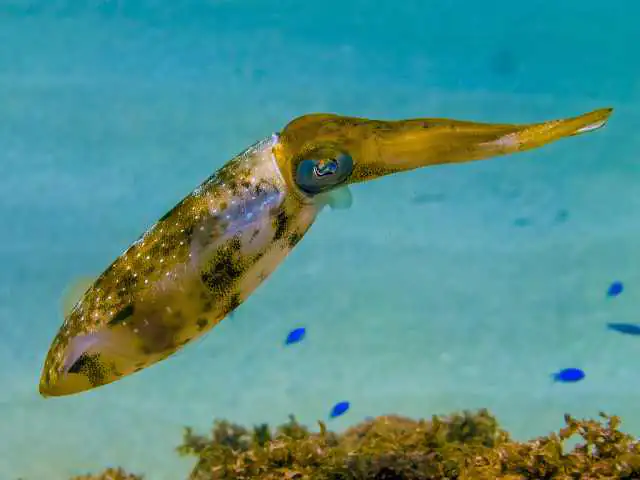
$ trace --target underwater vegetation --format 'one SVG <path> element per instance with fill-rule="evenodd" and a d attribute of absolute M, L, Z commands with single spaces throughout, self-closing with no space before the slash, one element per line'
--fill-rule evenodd
<path fill-rule="evenodd" d="M 73 480 L 143 480 L 145 477 L 138 475 L 130 474 L 126 472 L 121 468 L 113 469 L 115 468 L 109 468 L 102 473 L 98 475 L 86 475 L 75 477 L 74 476 Z"/>
<path fill-rule="evenodd" d="M 319 432 L 313 433 L 290 416 L 289 421 L 273 430 L 265 424 L 248 428 L 222 420 L 215 421 L 210 436 L 196 435 L 191 428 L 185 428 L 182 444 L 176 448 L 179 455 L 196 457 L 197 462 L 188 480 L 279 480 L 286 479 L 333 480 L 388 479 L 399 480 L 464 479 L 468 480 L 571 479 L 609 479 L 628 480 L 640 478 L 640 444 L 637 439 L 620 431 L 620 418 L 600 413 L 600 420 L 579 420 L 565 414 L 565 426 L 557 432 L 525 442 L 514 441 L 486 409 L 418 420 L 395 415 L 380 416 L 360 423 L 341 433 L 330 432 L 321 421 Z M 121 470 L 110 469 L 100 475 L 77 477 L 71 480 L 151 480 L 145 477 L 128 474 Z M 570 450 L 564 443 L 576 435 L 580 437 L 579 443 Z"/>

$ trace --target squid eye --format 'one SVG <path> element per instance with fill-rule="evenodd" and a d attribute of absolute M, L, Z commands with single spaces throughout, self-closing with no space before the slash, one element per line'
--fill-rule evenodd
<path fill-rule="evenodd" d="M 348 155 L 342 154 L 335 158 L 323 159 L 318 160 L 314 159 L 306 159 L 301 161 L 297 168 L 295 180 L 298 187 L 304 192 L 310 195 L 314 195 L 320 193 L 330 190 L 345 182 L 353 170 L 353 159 Z"/>

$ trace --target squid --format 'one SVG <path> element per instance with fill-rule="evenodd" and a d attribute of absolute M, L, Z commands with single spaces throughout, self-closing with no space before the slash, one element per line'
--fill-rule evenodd
<path fill-rule="evenodd" d="M 41 373 L 38 392 L 44 397 L 66 396 L 83 392 L 117 381 L 169 357 L 213 328 L 247 299 L 261 285 L 305 235 L 323 208 L 347 208 L 352 200 L 347 186 L 431 165 L 468 162 L 530 150 L 564 138 L 600 129 L 605 125 L 613 109 L 605 108 L 574 117 L 529 124 L 497 124 L 436 118 L 385 121 L 320 113 L 304 115 L 293 120 L 281 130 L 254 144 L 229 161 L 159 219 L 94 280 L 76 288 L 76 297 L 67 304 L 64 321 L 52 342 Z"/>

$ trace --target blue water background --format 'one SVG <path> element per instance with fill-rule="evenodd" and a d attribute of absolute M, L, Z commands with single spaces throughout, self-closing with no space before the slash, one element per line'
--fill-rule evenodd
<path fill-rule="evenodd" d="M 623 416 L 625 430 L 640 435 L 640 339 L 607 330 L 607 322 L 640 322 L 640 68 L 639 2 L 562 1 L 362 0 L 323 1 L 42 1 L 6 0 L 0 7 L 0 479 L 60 480 L 116 464 L 155 480 L 184 479 L 193 462 L 173 454 L 184 424 L 205 432 L 215 416 L 243 423 L 284 422 L 291 412 L 307 425 L 326 418 L 335 402 L 349 400 L 351 409 L 329 425 L 338 431 L 367 417 L 392 412 L 416 417 L 487 406 L 518 439 L 544 434 L 561 426 L 564 412 L 593 417 L 601 410 Z M 351 210 L 326 212 L 278 271 L 228 320 L 176 357 L 112 385 L 79 396 L 44 400 L 37 395 L 38 379 L 46 351 L 61 322 L 60 302 L 63 289 L 78 276 L 96 275 L 173 204 L 240 150 L 306 112 L 321 111 L 386 119 L 426 116 L 500 122 L 528 122 L 570 116 L 605 106 L 617 108 L 607 129 L 523 154 L 473 164 L 435 167 L 356 186 Z M 583 368 L 587 378 L 571 386 L 550 382 L 550 374 L 566 367 Z M 284 348 L 287 333 L 299 325 L 308 328 L 304 342 Z M 605 294 L 613 280 L 624 281 L 625 291 L 614 300 Z"/>

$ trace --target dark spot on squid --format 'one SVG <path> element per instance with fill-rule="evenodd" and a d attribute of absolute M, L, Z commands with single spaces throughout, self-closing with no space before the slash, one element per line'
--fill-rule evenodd
<path fill-rule="evenodd" d="M 250 238 L 250 242 L 251 242 L 259 235 L 260 231 L 260 229 L 256 228 L 252 233 Z"/>
<path fill-rule="evenodd" d="M 210 292 L 223 291 L 231 286 L 233 281 L 241 274 L 241 270 L 235 264 L 232 258 L 226 257 L 219 259 L 210 266 L 201 276 L 202 281 Z"/>
<path fill-rule="evenodd" d="M 153 331 L 147 331 L 144 344 L 141 349 L 143 353 L 148 355 L 155 354 L 169 354 L 175 349 L 177 333 L 179 329 L 164 326 Z"/>
<path fill-rule="evenodd" d="M 289 235 L 288 240 L 289 247 L 292 248 L 296 246 L 298 242 L 302 239 L 302 235 L 301 234 L 297 232 L 293 232 L 293 233 Z"/>
<path fill-rule="evenodd" d="M 258 261 L 267 253 L 266 250 L 262 250 L 253 256 L 253 258 L 252 262 L 255 263 Z"/>
<path fill-rule="evenodd" d="M 236 309 L 241 303 L 240 295 L 237 293 L 233 293 L 230 297 L 227 305 L 225 314 L 227 314 L 227 315 Z"/>
<path fill-rule="evenodd" d="M 121 275 L 119 280 L 119 284 L 123 287 L 128 288 L 130 288 L 134 286 L 137 281 L 132 272 L 126 272 Z"/>
<path fill-rule="evenodd" d="M 268 189 L 264 187 L 269 184 L 265 183 L 267 182 L 261 181 L 255 186 L 255 191 L 257 195 L 260 195 L 266 192 L 267 190 Z"/>
<path fill-rule="evenodd" d="M 241 245 L 240 235 L 236 235 L 229 240 L 229 244 L 231 248 L 234 252 L 239 252 L 241 248 L 242 243 Z"/>
<path fill-rule="evenodd" d="M 202 313 L 208 313 L 212 311 L 213 305 L 211 301 L 206 301 L 202 306 Z"/>
<path fill-rule="evenodd" d="M 144 368 L 145 364 L 144 362 L 137 362 L 134 366 L 136 369 L 137 370 Z"/>
<path fill-rule="evenodd" d="M 160 255 L 163 249 L 162 244 L 161 242 L 154 242 L 149 249 L 148 254 L 152 257 L 156 257 Z"/>
<path fill-rule="evenodd" d="M 144 276 L 148 276 L 152 274 L 155 270 L 155 268 L 153 265 L 149 265 L 148 267 L 144 269 L 142 273 Z"/>
<path fill-rule="evenodd" d="M 246 267 L 237 255 L 241 245 L 239 237 L 234 237 L 226 245 L 219 249 L 215 258 L 201 274 L 201 280 L 210 292 L 219 294 L 230 291 L 236 281 L 244 272 Z"/>
<path fill-rule="evenodd" d="M 207 326 L 209 323 L 209 321 L 205 318 L 198 318 L 196 324 L 199 330 L 200 331 L 204 330 Z"/>
<path fill-rule="evenodd" d="M 384 175 L 391 172 L 390 168 L 385 168 L 381 166 L 375 165 L 366 165 L 359 168 L 357 178 L 363 180 L 374 178 Z"/>
<path fill-rule="evenodd" d="M 80 374 L 84 374 L 88 379 L 92 386 L 98 386 L 105 383 L 105 370 L 103 365 L 99 358 L 99 354 L 89 355 L 85 353 L 80 356 L 68 371 L 69 373 Z"/>
<path fill-rule="evenodd" d="M 278 240 L 282 238 L 285 234 L 287 230 L 288 226 L 289 219 L 284 209 L 280 209 L 275 219 L 275 227 L 274 240 Z"/>
<path fill-rule="evenodd" d="M 118 325 L 134 314 L 134 307 L 131 303 L 116 313 L 113 318 L 109 321 L 108 325 L 113 326 Z"/>

